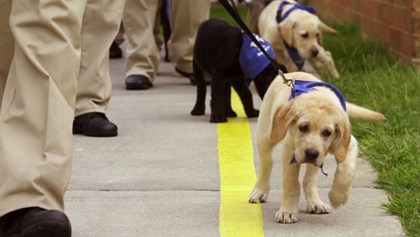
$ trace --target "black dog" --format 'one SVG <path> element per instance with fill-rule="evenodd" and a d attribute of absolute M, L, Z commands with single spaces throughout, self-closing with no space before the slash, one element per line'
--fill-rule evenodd
<path fill-rule="evenodd" d="M 202 23 L 198 30 L 194 49 L 193 62 L 193 69 L 197 84 L 197 98 L 196 103 L 191 113 L 193 115 L 203 115 L 205 111 L 205 104 L 206 90 L 205 73 L 211 76 L 211 123 L 227 122 L 227 117 L 237 117 L 231 106 L 231 85 L 235 89 L 241 100 L 247 117 L 258 117 L 259 113 L 253 106 L 252 94 L 247 86 L 248 86 L 252 79 L 259 95 L 262 99 L 272 81 L 278 74 L 269 63 L 268 59 L 257 49 L 259 53 L 254 53 L 246 66 L 240 64 L 241 47 L 250 45 L 257 48 L 250 40 L 245 43 L 240 29 L 229 25 L 224 21 L 215 19 L 211 19 Z M 259 64 L 253 61 L 253 57 L 260 57 L 264 62 L 255 68 Z M 287 71 L 283 66 L 282 70 Z"/>

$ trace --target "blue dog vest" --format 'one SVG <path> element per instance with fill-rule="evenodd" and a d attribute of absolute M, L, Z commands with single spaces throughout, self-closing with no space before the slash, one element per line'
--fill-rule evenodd
<path fill-rule="evenodd" d="M 249 80 L 244 81 L 248 87 L 252 80 L 266 68 L 270 63 L 269 59 L 265 57 L 265 56 L 257 46 L 250 38 L 247 34 L 242 34 L 242 44 L 240 52 L 239 59 L 240 65 L 244 74 Z M 270 57 L 274 58 L 275 54 L 273 50 L 271 45 L 265 40 L 258 35 L 254 34 L 255 37 L 266 51 Z"/>

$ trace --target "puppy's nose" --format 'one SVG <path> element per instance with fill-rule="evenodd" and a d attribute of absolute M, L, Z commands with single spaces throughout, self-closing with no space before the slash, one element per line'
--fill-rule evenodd
<path fill-rule="evenodd" d="M 312 57 L 316 57 L 318 55 L 319 51 L 317 50 L 313 50 L 312 53 Z"/>
<path fill-rule="evenodd" d="M 319 152 L 317 150 L 313 149 L 306 149 L 305 151 L 305 155 L 308 160 L 310 161 L 314 161 L 319 156 Z"/>

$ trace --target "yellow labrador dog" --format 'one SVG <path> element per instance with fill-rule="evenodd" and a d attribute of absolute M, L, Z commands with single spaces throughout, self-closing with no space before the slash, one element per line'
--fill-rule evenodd
<path fill-rule="evenodd" d="M 332 56 L 330 52 L 325 50 L 322 45 L 322 32 L 326 32 L 334 34 L 339 34 L 336 30 L 328 26 L 324 23 L 316 16 L 313 8 L 305 7 L 292 0 L 276 0 L 271 2 L 263 8 L 258 18 L 258 31 L 261 37 L 267 40 L 272 46 L 275 52 L 277 61 L 285 66 L 289 72 L 300 71 L 307 59 L 314 58 L 316 65 L 322 65 L 334 78 L 339 78 L 339 74 L 337 70 Z"/>
<path fill-rule="evenodd" d="M 308 212 L 319 214 L 329 213 L 331 209 L 329 205 L 321 201 L 318 194 L 317 181 L 317 174 L 324 162 L 325 156 L 329 153 L 334 155 L 337 163 L 337 167 L 329 196 L 330 203 L 336 208 L 347 203 L 355 170 L 358 147 L 356 139 L 351 135 L 351 127 L 348 116 L 362 119 L 379 121 L 385 119 L 384 115 L 359 106 L 346 102 L 341 93 L 332 85 L 322 82 L 312 75 L 304 72 L 285 73 L 286 78 L 296 80 L 293 92 L 290 87 L 284 84 L 282 79 L 278 77 L 273 81 L 266 94 L 262 103 L 257 124 L 257 141 L 260 164 L 258 178 L 255 186 L 248 201 L 252 203 L 266 202 L 270 187 L 269 183 L 272 169 L 272 150 L 279 143 L 282 147 L 283 190 L 281 206 L 276 215 L 276 221 L 282 223 L 293 223 L 298 221 L 298 205 L 300 193 L 300 184 L 298 178 L 301 164 L 308 163 L 303 181 L 303 189 L 306 199 Z"/>

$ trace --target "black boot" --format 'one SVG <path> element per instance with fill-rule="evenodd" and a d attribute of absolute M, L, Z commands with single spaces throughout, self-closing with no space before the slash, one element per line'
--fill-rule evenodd
<path fill-rule="evenodd" d="M 113 42 L 112 43 L 110 47 L 109 54 L 109 58 L 112 59 L 118 59 L 123 57 L 123 53 L 122 50 L 116 42 L 115 41 Z"/>
<path fill-rule="evenodd" d="M 108 120 L 104 113 L 92 112 L 93 113 L 88 113 L 78 116 L 74 119 L 73 126 L 73 134 L 82 134 L 86 136 L 99 137 L 110 137 L 117 136 L 118 130 L 117 126 L 113 123 Z"/>
<path fill-rule="evenodd" d="M 30 208 L 26 208 L 17 210 L 5 215 L 2 219 L 4 218 L 5 228 L 3 237 L 37 237 L 41 236 L 50 237 L 71 237 L 71 225 L 67 216 L 63 213 L 59 211 L 55 210 L 46 210 L 41 208 L 35 207 Z"/>

